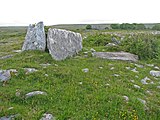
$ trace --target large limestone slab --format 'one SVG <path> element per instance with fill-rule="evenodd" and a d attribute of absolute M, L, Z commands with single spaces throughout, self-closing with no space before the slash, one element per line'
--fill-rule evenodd
<path fill-rule="evenodd" d="M 35 25 L 29 25 L 25 39 L 22 49 L 22 51 L 27 50 L 38 50 L 45 51 L 46 45 L 46 39 L 44 27 L 43 22 L 40 22 Z"/>
<path fill-rule="evenodd" d="M 95 52 L 94 51 L 93 56 L 100 58 L 108 59 L 115 60 L 132 61 L 135 62 L 138 60 L 138 56 L 130 53 L 124 52 Z"/>
<path fill-rule="evenodd" d="M 81 34 L 65 30 L 60 29 L 56 29 L 50 28 L 48 31 L 47 46 L 49 50 L 49 52 L 53 58 L 53 59 L 58 60 L 63 60 L 74 55 L 79 52 L 82 48 L 82 39 Z"/>

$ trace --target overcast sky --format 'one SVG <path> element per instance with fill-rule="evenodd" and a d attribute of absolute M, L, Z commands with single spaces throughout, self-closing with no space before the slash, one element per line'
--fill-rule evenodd
<path fill-rule="evenodd" d="M 93 23 L 91 24 L 100 23 L 160 23 L 160 8 L 159 6 L 160 0 L 1 0 L 0 3 L 0 26 L 7 25 L 27 25 L 31 23 L 36 23 L 40 21 L 43 21 L 45 25 L 66 24 L 85 24 Z"/>

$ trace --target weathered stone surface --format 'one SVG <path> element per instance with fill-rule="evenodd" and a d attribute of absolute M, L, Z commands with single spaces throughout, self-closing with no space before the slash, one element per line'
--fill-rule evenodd
<path fill-rule="evenodd" d="M 53 58 L 53 59 L 58 60 L 63 60 L 74 55 L 79 52 L 82 48 L 82 39 L 81 34 L 72 32 L 70 31 L 59 29 L 51 29 L 51 27 L 48 31 L 47 46 L 49 50 L 49 52 Z"/>
<path fill-rule="evenodd" d="M 160 77 L 160 71 L 151 70 L 150 72 L 150 76 L 151 75 L 155 77 Z"/>
<path fill-rule="evenodd" d="M 0 59 L 7 59 L 13 57 L 13 55 L 8 55 L 0 57 Z"/>
<path fill-rule="evenodd" d="M 26 97 L 27 98 L 38 95 L 47 95 L 47 93 L 46 92 L 38 91 L 32 91 L 34 92 L 30 92 L 25 95 Z"/>
<path fill-rule="evenodd" d="M 33 68 L 24 68 L 26 74 L 32 73 L 38 71 L 37 69 Z"/>
<path fill-rule="evenodd" d="M 29 25 L 27 33 L 25 39 L 22 49 L 22 51 L 27 50 L 40 50 L 44 51 L 46 47 L 46 41 L 44 27 L 43 22 L 40 22 L 35 25 Z"/>
<path fill-rule="evenodd" d="M 0 70 L 0 82 L 4 82 L 8 81 L 11 77 L 10 71 L 8 70 Z"/>
<path fill-rule="evenodd" d="M 116 60 L 131 61 L 136 62 L 138 60 L 138 56 L 130 53 L 124 52 L 94 52 L 92 55 L 99 58 L 107 59 Z"/>
<path fill-rule="evenodd" d="M 56 120 L 55 117 L 54 118 L 52 114 L 45 113 L 44 115 L 43 113 L 43 117 L 39 120 Z"/>

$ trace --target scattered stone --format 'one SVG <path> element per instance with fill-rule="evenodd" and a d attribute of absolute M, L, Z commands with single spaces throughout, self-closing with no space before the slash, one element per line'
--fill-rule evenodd
<path fill-rule="evenodd" d="M 92 48 L 89 50 L 92 52 L 96 52 L 96 50 Z"/>
<path fill-rule="evenodd" d="M 150 76 L 151 75 L 155 77 L 160 77 L 160 71 L 151 70 L 150 72 Z"/>
<path fill-rule="evenodd" d="M 29 50 L 38 50 L 45 51 L 46 45 L 46 38 L 44 28 L 43 22 L 40 22 L 35 25 L 29 25 L 25 39 L 22 49 L 22 51 Z"/>
<path fill-rule="evenodd" d="M 160 68 L 157 66 L 153 67 L 158 70 L 160 70 Z"/>
<path fill-rule="evenodd" d="M 124 96 L 122 97 L 126 100 L 124 101 L 129 101 L 129 100 L 128 96 Z"/>
<path fill-rule="evenodd" d="M 34 92 L 30 92 L 25 95 L 26 99 L 33 96 L 40 95 L 47 95 L 47 93 L 46 92 L 38 91 L 32 91 Z"/>
<path fill-rule="evenodd" d="M 137 89 L 140 89 L 141 87 L 137 85 L 135 85 L 133 86 Z"/>
<path fill-rule="evenodd" d="M 0 59 L 7 59 L 13 57 L 13 55 L 8 55 L 0 57 Z"/>
<path fill-rule="evenodd" d="M 46 74 L 44 75 L 47 77 L 50 75 Z"/>
<path fill-rule="evenodd" d="M 126 67 L 127 70 L 131 70 L 131 68 L 130 67 Z"/>
<path fill-rule="evenodd" d="M 142 99 L 138 98 L 137 99 L 144 105 L 146 105 L 146 101 Z"/>
<path fill-rule="evenodd" d="M 51 27 L 48 31 L 47 46 L 49 50 L 49 52 L 51 55 L 53 59 L 58 60 L 63 60 L 67 58 L 67 57 L 71 57 L 79 52 L 82 48 L 82 39 L 81 34 L 65 30 L 59 29 L 51 29 Z"/>
<path fill-rule="evenodd" d="M 160 89 L 160 86 L 157 86 L 158 89 Z"/>
<path fill-rule="evenodd" d="M 44 68 L 46 68 L 52 64 L 47 63 L 45 64 L 39 64 Z"/>
<path fill-rule="evenodd" d="M 149 84 L 147 81 L 150 81 L 150 85 L 151 84 L 153 84 L 153 80 L 152 82 L 151 79 L 147 77 L 146 77 L 140 81 L 142 82 L 140 83 L 145 84 Z"/>
<path fill-rule="evenodd" d="M 112 36 L 111 41 L 118 45 L 122 42 L 118 41 L 114 36 L 113 38 Z"/>
<path fill-rule="evenodd" d="M 80 82 L 78 83 L 81 85 L 84 83 Z"/>
<path fill-rule="evenodd" d="M 21 50 L 14 50 L 11 52 L 20 53 L 23 51 Z"/>
<path fill-rule="evenodd" d="M 83 52 L 84 54 L 88 54 L 88 52 Z"/>
<path fill-rule="evenodd" d="M 133 80 L 129 80 L 133 83 L 136 81 Z"/>
<path fill-rule="evenodd" d="M 145 66 L 141 65 L 135 64 L 136 67 L 143 68 Z"/>
<path fill-rule="evenodd" d="M 14 107 L 9 107 L 8 110 L 10 110 L 14 109 Z"/>
<path fill-rule="evenodd" d="M 135 62 L 138 61 L 138 56 L 130 53 L 124 52 L 94 52 L 92 55 L 96 57 L 105 59 L 116 60 L 131 61 Z"/>
<path fill-rule="evenodd" d="M 111 66 L 110 70 L 114 70 L 116 68 L 112 67 Z"/>
<path fill-rule="evenodd" d="M 146 93 L 150 95 L 152 95 L 151 91 L 147 90 Z"/>
<path fill-rule="evenodd" d="M 112 76 L 119 77 L 121 75 L 115 74 Z"/>
<path fill-rule="evenodd" d="M 81 70 L 86 73 L 89 72 L 89 69 L 87 68 Z"/>
<path fill-rule="evenodd" d="M 43 114 L 43 117 L 39 120 L 56 120 L 54 116 L 53 118 L 53 115 L 48 113 L 44 113 L 46 114 Z"/>
<path fill-rule="evenodd" d="M 135 69 L 137 68 L 135 68 L 130 71 L 137 73 L 139 72 Z"/>
<path fill-rule="evenodd" d="M 139 78 L 140 77 L 136 75 L 135 78 Z"/>
<path fill-rule="evenodd" d="M 147 66 L 152 67 L 155 65 L 153 64 L 146 64 Z"/>
<path fill-rule="evenodd" d="M 16 115 L 4 116 L 0 118 L 0 120 L 13 120 L 20 114 L 16 114 Z"/>
<path fill-rule="evenodd" d="M 26 74 L 32 73 L 38 71 L 37 69 L 33 68 L 24 68 Z"/>
<path fill-rule="evenodd" d="M 103 69 L 104 68 L 100 66 L 99 69 Z"/>
<path fill-rule="evenodd" d="M 108 47 L 112 47 L 117 46 L 117 45 L 113 43 L 109 43 L 105 46 Z"/>
<path fill-rule="evenodd" d="M 107 83 L 104 85 L 109 86 L 111 85 Z"/>
<path fill-rule="evenodd" d="M 10 71 L 8 70 L 0 70 L 0 82 L 2 82 L 6 83 L 11 77 Z"/>

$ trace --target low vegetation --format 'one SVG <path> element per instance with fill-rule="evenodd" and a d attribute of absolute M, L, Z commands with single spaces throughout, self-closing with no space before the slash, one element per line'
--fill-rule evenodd
<path fill-rule="evenodd" d="M 150 70 L 157 70 L 153 67 L 157 66 L 160 67 L 158 48 L 160 44 L 159 42 L 160 36 L 141 34 L 130 36 L 134 31 L 130 31 L 128 35 L 123 30 L 119 37 L 118 31 L 111 31 L 112 34 L 106 34 L 107 31 L 102 31 L 99 33 L 90 34 L 84 30 L 82 33 L 84 39 L 83 44 L 83 49 L 77 56 L 61 61 L 54 61 L 49 54 L 45 52 L 35 51 L 27 51 L 20 53 L 14 53 L 13 50 L 21 49 L 22 44 L 24 40 L 25 34 L 18 36 L 21 34 L 21 30 L 17 33 L 5 31 L 8 35 L 14 33 L 16 36 L 1 38 L 0 41 L 0 56 L 11 54 L 15 55 L 12 58 L 0 60 L 0 69 L 6 70 L 9 69 L 15 69 L 19 72 L 12 74 L 12 77 L 4 87 L 2 83 L 0 83 L 0 117 L 4 116 L 17 115 L 16 120 L 39 120 L 44 113 L 51 113 L 58 120 L 132 120 L 156 120 L 160 119 L 160 101 L 159 103 L 160 95 L 160 89 L 157 88 L 160 84 L 159 82 L 160 78 L 155 78 L 149 74 Z M 122 50 L 131 52 L 139 55 L 142 60 L 137 63 L 118 61 L 105 60 L 92 57 L 90 51 L 91 47 L 97 51 L 120 51 Z M 48 96 L 39 95 L 26 99 L 24 94 L 37 90 L 46 92 Z M 152 80 L 154 84 L 147 84 L 145 85 L 141 83 L 141 79 L 146 77 L 148 77 Z M 114 38 L 121 43 L 116 46 L 112 47 L 105 47 L 109 43 L 114 43 L 111 38 Z M 38 70 L 37 72 L 26 74 L 23 68 L 34 68 Z M 47 67 L 45 67 L 40 64 L 47 64 L 51 64 Z M 146 100 L 146 104 L 143 104 L 140 100 Z M 88 73 L 82 70 L 88 68 Z M 134 87 L 134 85 L 140 86 L 140 89 Z M 16 94 L 17 90 L 20 94 L 18 97 Z M 138 72 L 132 71 L 135 67 Z M 137 67 L 137 64 L 144 66 L 142 67 Z M 1 37 L 5 33 L 0 33 Z M 5 44 L 1 43 L 5 41 Z M 131 67 L 131 70 L 127 69 Z M 128 101 L 126 98 L 127 95 Z M 154 65 L 147 65 L 152 64 Z"/>

